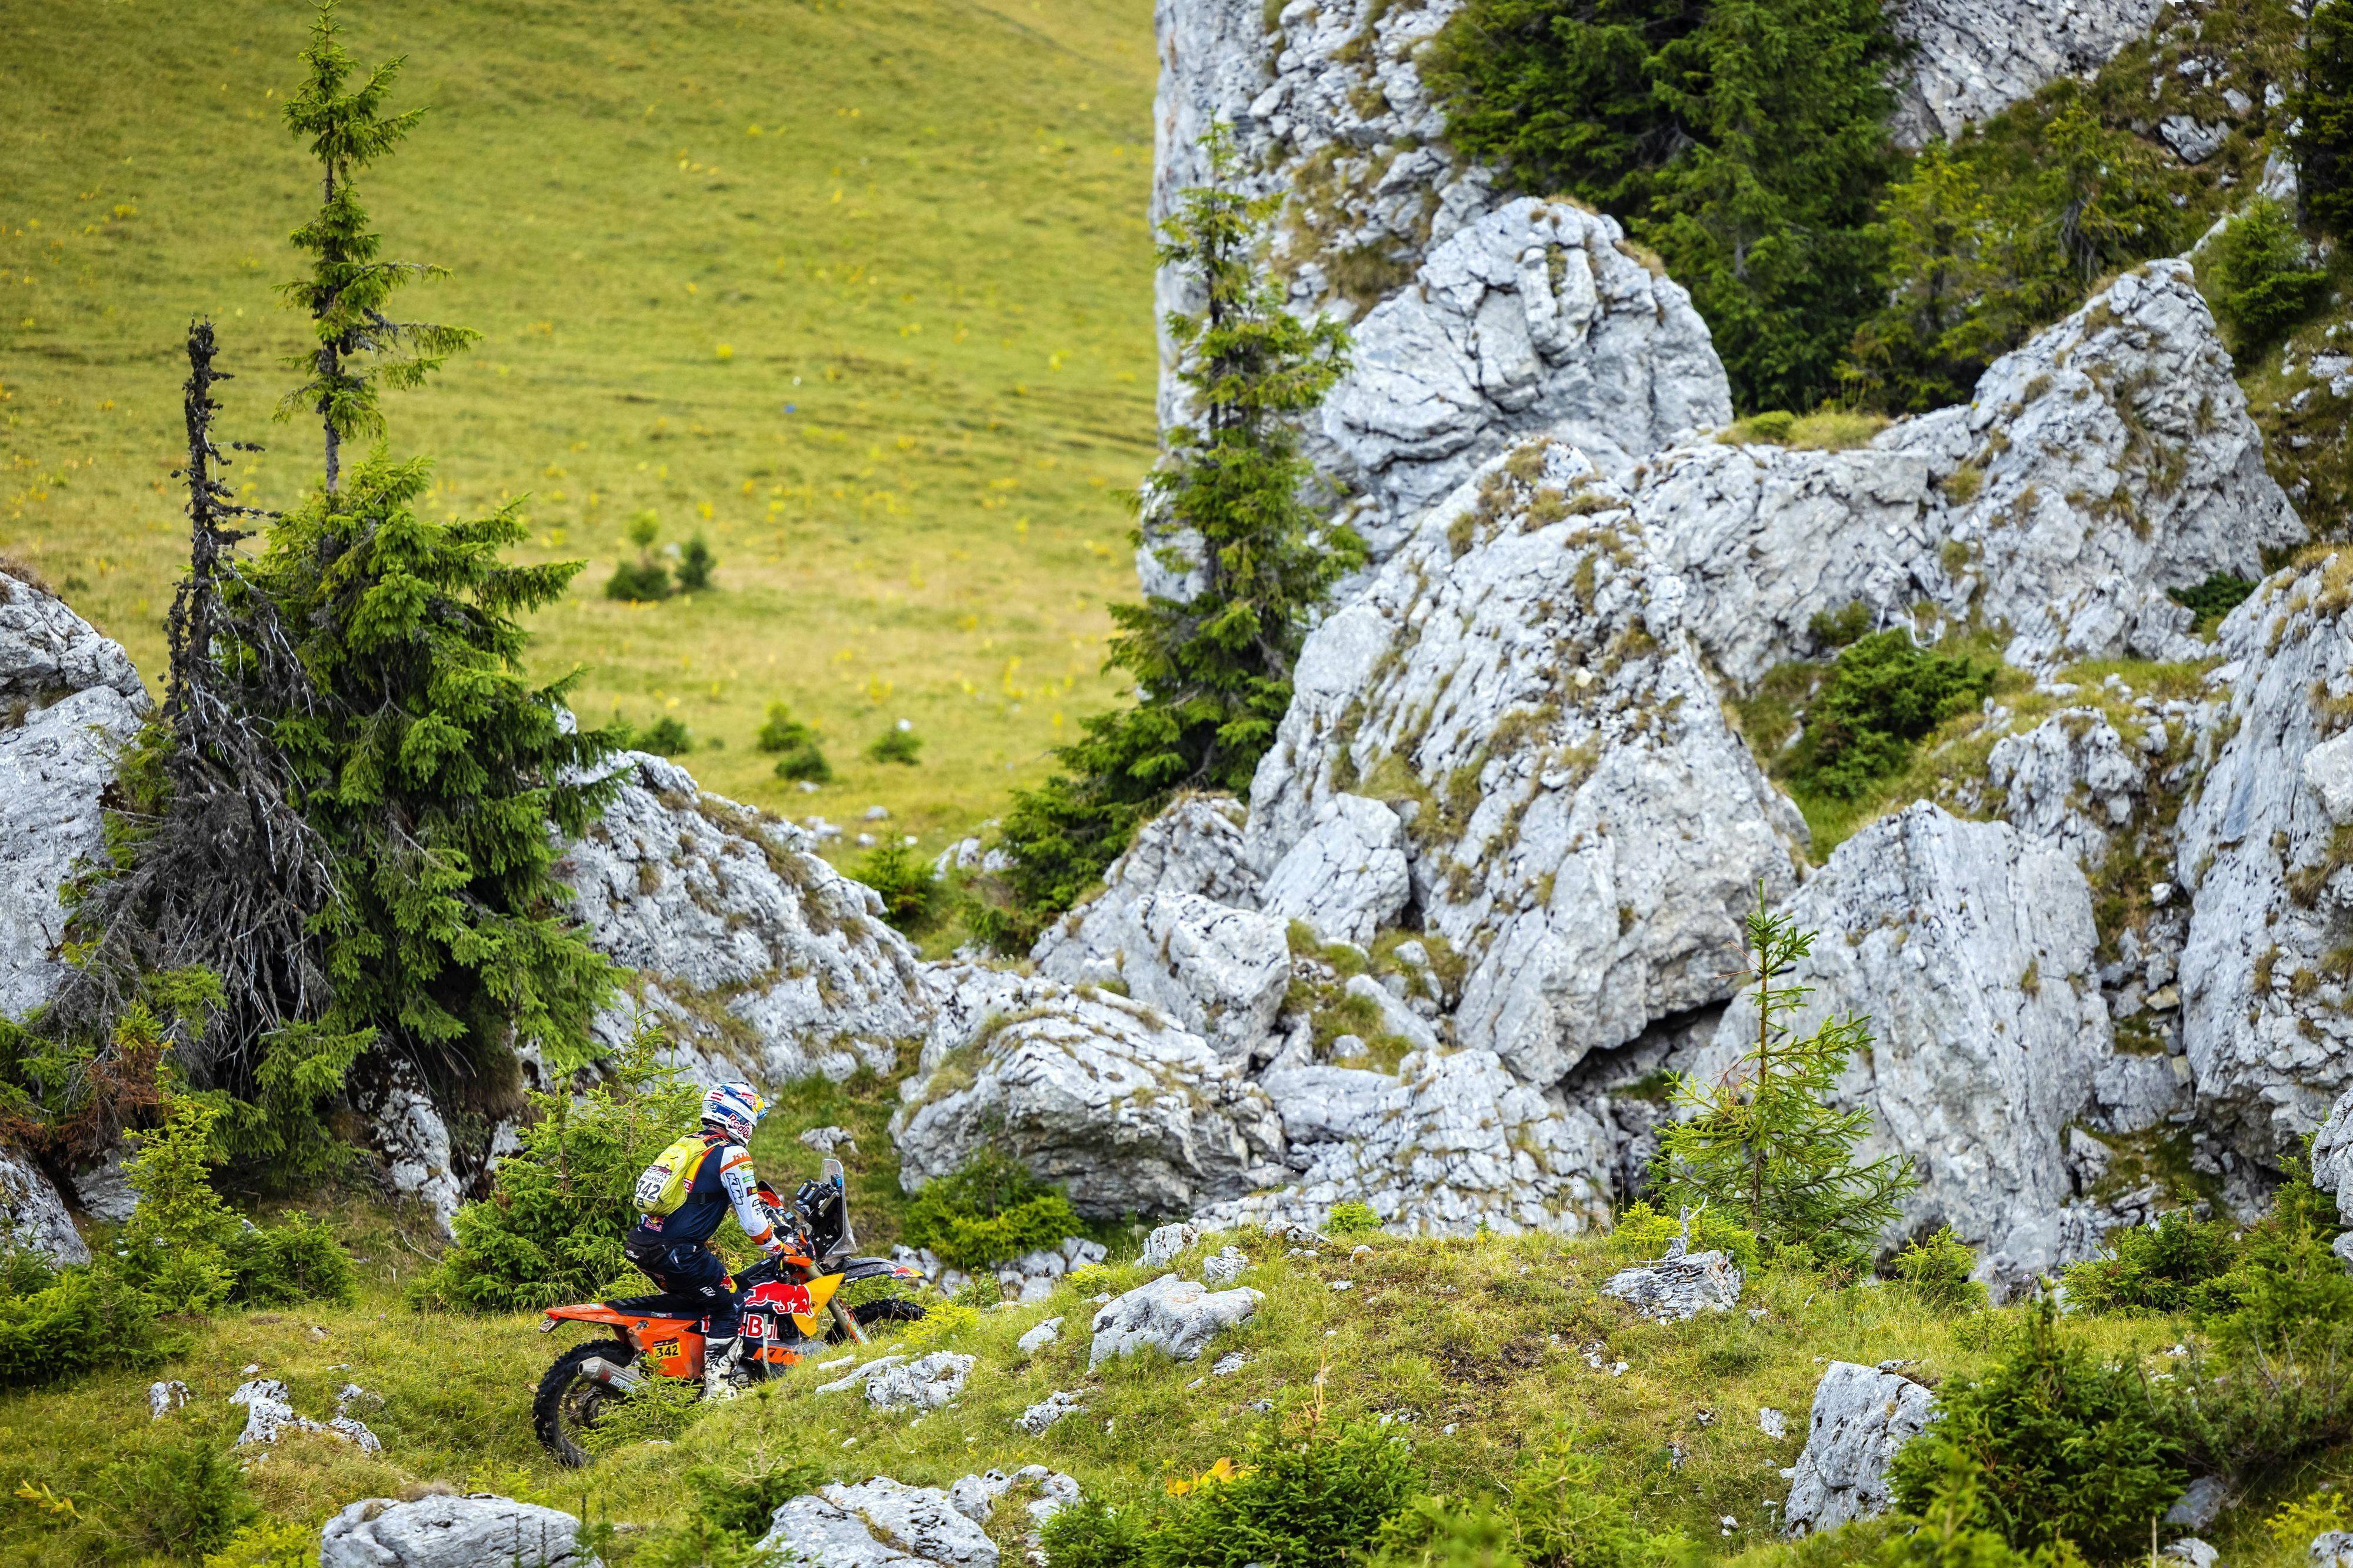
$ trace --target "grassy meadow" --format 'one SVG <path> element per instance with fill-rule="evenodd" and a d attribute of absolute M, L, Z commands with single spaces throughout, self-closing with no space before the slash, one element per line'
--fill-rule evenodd
<path fill-rule="evenodd" d="M 1148 188 L 1154 63 L 1150 0 L 347 0 L 344 41 L 359 60 L 408 57 L 393 102 L 431 113 L 361 186 L 390 255 L 451 269 L 397 298 L 400 314 L 475 327 L 484 339 L 420 391 L 386 395 L 392 451 L 437 458 L 436 509 L 457 517 L 522 497 L 534 559 L 587 559 L 567 598 L 536 617 L 538 669 L 584 668 L 575 705 L 589 720 L 678 718 L 694 733 L 688 763 L 709 788 L 781 812 L 844 821 L 880 803 L 928 849 L 997 811 L 1011 786 L 1043 775 L 1046 751 L 1113 695 L 1102 668 L 1107 599 L 1134 592 L 1124 499 L 1155 453 Z M 0 551 L 28 562 L 161 681 L 163 614 L 185 552 L 179 385 L 188 318 L 215 318 L 229 371 L 221 434 L 269 447 L 235 469 L 251 500 L 282 509 L 318 481 L 315 426 L 270 421 L 302 329 L 273 290 L 299 269 L 285 237 L 316 203 L 315 174 L 280 119 L 310 7 L 61 1 L 12 9 L 0 77 Z M 720 557 L 714 592 L 639 606 L 604 597 L 629 517 L 652 509 L 667 545 L 702 532 Z M 778 779 L 751 742 L 770 702 L 818 724 L 838 777 L 814 795 Z M 916 766 L 867 762 L 865 747 L 902 718 L 924 742 Z"/>

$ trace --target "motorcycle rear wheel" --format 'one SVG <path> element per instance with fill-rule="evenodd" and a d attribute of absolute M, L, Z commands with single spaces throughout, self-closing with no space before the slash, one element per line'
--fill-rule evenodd
<path fill-rule="evenodd" d="M 533 1404 L 534 1427 L 539 1439 L 559 1464 L 575 1468 L 589 1466 L 594 1457 L 580 1441 L 606 1405 L 627 1397 L 581 1373 L 581 1367 L 598 1357 L 616 1366 L 628 1366 L 637 1356 L 635 1348 L 619 1341 L 591 1341 L 574 1347 L 557 1359 L 542 1379 Z"/>

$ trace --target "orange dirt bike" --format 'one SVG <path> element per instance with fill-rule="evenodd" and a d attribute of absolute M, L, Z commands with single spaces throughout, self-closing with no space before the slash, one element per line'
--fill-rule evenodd
<path fill-rule="evenodd" d="M 924 1316 L 921 1303 L 894 1295 L 847 1307 L 839 1293 L 851 1283 L 878 1278 L 920 1283 L 920 1274 L 883 1258 L 849 1256 L 852 1246 L 841 1166 L 828 1159 L 820 1178 L 803 1184 L 790 1207 L 764 1182 L 757 1190 L 782 1236 L 797 1238 L 780 1259 L 762 1259 L 733 1280 L 742 1306 L 741 1345 L 733 1373 L 737 1382 L 757 1382 L 843 1341 L 864 1342 L 866 1325 Z M 560 1355 L 541 1381 L 533 1407 L 536 1435 L 560 1464 L 576 1468 L 591 1462 L 582 1439 L 606 1409 L 629 1397 L 651 1373 L 699 1380 L 703 1377 L 706 1321 L 702 1305 L 683 1298 L 657 1294 L 549 1308 L 541 1331 L 551 1332 L 568 1321 L 614 1328 L 618 1338 L 588 1340 Z"/>

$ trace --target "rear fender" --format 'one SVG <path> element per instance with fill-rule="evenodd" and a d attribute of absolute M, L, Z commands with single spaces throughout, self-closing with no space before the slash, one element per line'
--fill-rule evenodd
<path fill-rule="evenodd" d="M 656 1372 L 670 1377 L 698 1377 L 702 1373 L 705 1342 L 700 1320 L 621 1312 L 603 1303 L 584 1303 L 547 1309 L 542 1331 L 551 1331 L 564 1321 L 588 1322 L 616 1328 Z"/>

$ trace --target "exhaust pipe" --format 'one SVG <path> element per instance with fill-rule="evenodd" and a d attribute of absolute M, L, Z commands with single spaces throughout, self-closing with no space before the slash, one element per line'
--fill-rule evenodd
<path fill-rule="evenodd" d="M 625 1395 L 635 1393 L 642 1384 L 642 1376 L 632 1368 L 614 1364 L 599 1356 L 585 1362 L 578 1370 L 579 1374 Z"/>

